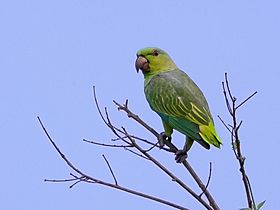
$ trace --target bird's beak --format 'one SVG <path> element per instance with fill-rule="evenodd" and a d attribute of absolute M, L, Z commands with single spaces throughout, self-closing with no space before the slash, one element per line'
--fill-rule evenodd
<path fill-rule="evenodd" d="M 140 69 L 144 72 L 150 71 L 149 70 L 149 64 L 148 60 L 144 57 L 140 55 L 141 56 L 137 56 L 137 58 L 135 62 L 135 67 L 138 74 L 139 70 Z"/>

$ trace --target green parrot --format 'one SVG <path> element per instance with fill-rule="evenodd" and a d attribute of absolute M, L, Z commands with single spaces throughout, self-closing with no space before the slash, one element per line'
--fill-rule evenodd
<path fill-rule="evenodd" d="M 144 90 L 146 98 L 152 110 L 156 112 L 161 118 L 164 129 L 159 140 L 160 146 L 163 147 L 166 140 L 171 140 L 171 135 L 174 129 L 178 131 L 186 136 L 186 141 L 183 149 L 176 152 L 176 161 L 181 162 L 186 158 L 187 153 L 195 140 L 206 149 L 210 149 L 211 144 L 218 148 L 219 148 L 222 143 L 214 128 L 214 123 L 209 108 L 208 104 L 202 92 L 186 73 L 180 70 L 166 52 L 158 48 L 147 47 L 142 49 L 137 52 L 137 57 L 135 65 L 137 71 L 141 70 L 144 76 Z"/>

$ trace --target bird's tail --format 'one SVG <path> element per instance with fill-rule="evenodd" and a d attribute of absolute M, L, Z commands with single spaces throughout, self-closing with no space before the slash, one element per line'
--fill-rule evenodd
<path fill-rule="evenodd" d="M 199 133 L 203 140 L 204 140 L 208 143 L 213 145 L 218 148 L 220 148 L 220 146 L 222 143 L 222 142 L 217 133 L 212 122 L 209 122 L 211 123 L 207 126 L 208 125 L 199 125 L 199 129 L 200 131 Z"/>

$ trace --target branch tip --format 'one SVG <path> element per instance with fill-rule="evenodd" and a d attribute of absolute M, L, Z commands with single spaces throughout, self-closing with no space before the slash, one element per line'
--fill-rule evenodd
<path fill-rule="evenodd" d="M 116 176 L 115 176 L 111 166 L 109 162 L 103 153 L 102 156 L 105 161 L 107 165 L 114 180 L 116 186 L 118 186 L 118 182 L 117 181 Z"/>

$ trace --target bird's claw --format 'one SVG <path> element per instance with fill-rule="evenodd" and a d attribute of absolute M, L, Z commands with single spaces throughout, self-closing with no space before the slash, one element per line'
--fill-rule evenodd
<path fill-rule="evenodd" d="M 187 157 L 187 152 L 184 150 L 178 150 L 175 154 L 175 159 L 177 163 L 182 163 Z"/>
<path fill-rule="evenodd" d="M 162 149 L 166 143 L 166 141 L 171 141 L 171 137 L 169 137 L 164 133 L 166 132 L 161 132 L 158 139 L 159 144 L 159 148 Z"/>

